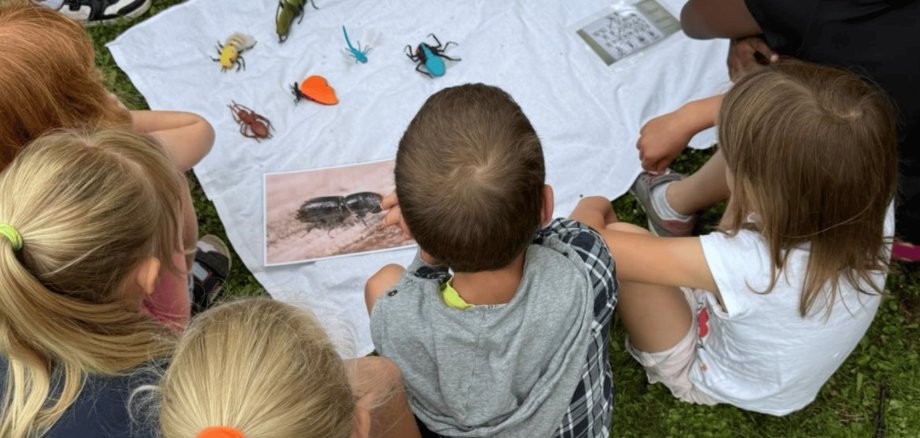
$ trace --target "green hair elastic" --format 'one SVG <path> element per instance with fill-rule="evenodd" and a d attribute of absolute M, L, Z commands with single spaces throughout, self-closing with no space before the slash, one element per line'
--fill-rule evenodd
<path fill-rule="evenodd" d="M 6 224 L 0 224 L 0 235 L 4 236 L 9 240 L 14 251 L 19 251 L 23 247 L 23 243 L 22 238 L 18 231 L 10 225 Z"/>

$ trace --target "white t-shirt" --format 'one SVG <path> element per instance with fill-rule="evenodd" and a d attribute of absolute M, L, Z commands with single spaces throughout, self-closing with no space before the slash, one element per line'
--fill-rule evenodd
<path fill-rule="evenodd" d="M 732 237 L 719 232 L 700 237 L 705 257 L 725 305 L 724 312 L 713 294 L 700 294 L 700 337 L 695 361 L 689 375 L 695 387 L 719 401 L 752 411 L 776 415 L 784 415 L 802 408 L 812 402 L 823 385 L 854 349 L 870 325 L 879 305 L 880 296 L 861 293 L 846 282 L 841 282 L 832 311 L 827 318 L 821 299 L 816 300 L 810 316 L 804 318 L 799 314 L 800 296 L 809 254 L 807 247 L 792 250 L 774 288 L 767 294 L 755 292 L 767 290 L 771 276 L 771 266 L 767 243 L 758 232 L 742 231 Z M 894 227 L 893 212 L 889 208 L 884 234 L 892 236 Z M 886 274 L 878 273 L 871 278 L 879 290 L 884 286 Z M 863 290 L 872 291 L 867 285 Z"/>

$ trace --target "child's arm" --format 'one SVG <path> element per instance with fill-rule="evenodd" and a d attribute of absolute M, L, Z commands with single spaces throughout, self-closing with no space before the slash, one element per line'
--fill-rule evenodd
<path fill-rule="evenodd" d="M 608 199 L 601 197 L 586 197 L 581 200 L 569 218 L 589 226 L 599 233 L 605 240 L 613 256 L 616 266 L 617 276 L 620 281 L 626 281 L 703 289 L 718 294 L 718 289 L 706 262 L 699 238 L 694 237 L 678 238 L 661 238 L 650 235 L 648 231 L 632 225 L 618 222 Z"/>
<path fill-rule="evenodd" d="M 637 143 L 642 166 L 645 170 L 655 172 L 663 172 L 688 144 L 692 137 L 702 130 L 715 126 L 718 118 L 723 95 L 717 95 L 711 97 L 687 103 L 677 110 L 650 120 L 640 129 L 640 137 Z"/>
<path fill-rule="evenodd" d="M 744 0 L 689 0 L 682 9 L 680 19 L 682 29 L 688 37 L 699 39 L 722 38 L 741 38 L 762 34 L 762 29 L 749 10 Z"/>
<path fill-rule="evenodd" d="M 163 144 L 172 161 L 183 171 L 189 170 L 203 158 L 210 150 L 214 141 L 214 132 L 209 122 L 203 118 L 193 113 L 168 111 L 131 111 L 133 129 L 140 133 L 152 135 Z"/>

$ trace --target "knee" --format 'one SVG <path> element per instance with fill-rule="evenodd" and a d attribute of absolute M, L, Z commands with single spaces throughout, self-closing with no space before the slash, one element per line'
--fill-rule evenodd
<path fill-rule="evenodd" d="M 650 235 L 651 233 L 646 229 L 633 224 L 621 222 L 616 222 L 614 223 L 608 224 L 605 228 L 612 231 L 623 232 L 638 234 Z"/>

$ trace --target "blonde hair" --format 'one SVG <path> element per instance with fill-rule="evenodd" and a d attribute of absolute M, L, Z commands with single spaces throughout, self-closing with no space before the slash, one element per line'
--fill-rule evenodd
<path fill-rule="evenodd" d="M 167 267 L 179 243 L 179 224 L 176 210 L 183 178 L 154 141 L 127 131 L 111 130 L 88 134 L 65 131 L 52 133 L 35 140 L 0 175 L 0 223 L 14 227 L 22 237 L 23 247 L 15 252 L 9 240 L 0 238 L 0 351 L 9 361 L 0 425 L 0 436 L 16 438 L 43 434 L 78 397 L 87 374 L 117 375 L 152 359 L 168 356 L 172 352 L 173 336 L 163 327 L 128 304 L 131 272 L 151 255 Z M 51 373 L 61 382 L 51 389 Z"/>
<path fill-rule="evenodd" d="M 871 279 L 872 273 L 889 269 L 883 229 L 886 213 L 896 193 L 897 143 L 894 112 L 890 102 L 880 89 L 843 70 L 796 61 L 787 60 L 741 79 L 724 98 L 720 114 L 720 145 L 733 178 L 732 201 L 726 214 L 733 227 L 729 232 L 753 227 L 763 235 L 769 245 L 773 275 L 767 293 L 775 285 L 790 249 L 803 244 L 809 244 L 810 254 L 800 302 L 800 315 L 807 316 L 816 302 L 824 304 L 829 314 L 842 280 L 864 293 L 882 293 Z M 753 225 L 744 221 L 749 213 L 756 213 L 760 219 Z M 866 291 L 864 285 L 871 285 L 872 291 Z"/>
<path fill-rule="evenodd" d="M 322 328 L 307 312 L 269 299 L 249 299 L 221 305 L 205 312 L 195 319 L 180 339 L 174 358 L 160 386 L 160 425 L 164 438 L 185 438 L 195 436 L 205 428 L 220 426 L 235 428 L 248 438 L 294 437 L 303 438 L 348 438 L 353 430 L 355 419 L 355 404 L 342 362 Z"/>
<path fill-rule="evenodd" d="M 95 65 L 94 51 L 86 32 L 79 24 L 48 8 L 32 6 L 23 1 L 0 5 L 0 112 L 4 119 L 0 126 L 0 170 L 10 163 L 26 144 L 48 131 L 59 128 L 72 128 L 89 129 L 131 124 L 130 114 L 116 103 L 104 87 L 101 74 Z"/>

